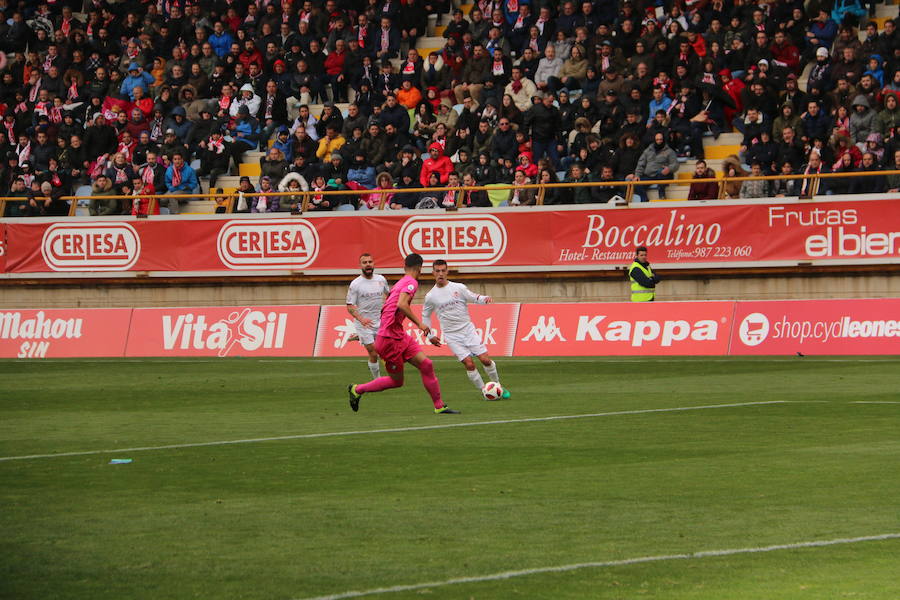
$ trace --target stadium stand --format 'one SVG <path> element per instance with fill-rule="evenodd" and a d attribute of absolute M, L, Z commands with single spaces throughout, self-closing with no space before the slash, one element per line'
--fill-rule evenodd
<path fill-rule="evenodd" d="M 897 129 L 900 118 L 900 41 L 896 29 L 897 5 L 870 1 L 749 3 L 715 0 L 650 2 L 488 1 L 455 5 L 447 0 L 309 0 L 110 2 L 93 0 L 84 5 L 67 1 L 29 3 L 7 8 L 0 25 L 2 111 L 0 183 L 5 217 L 162 212 L 287 211 L 297 208 L 297 202 L 235 202 L 233 194 L 274 190 L 288 177 L 303 191 L 348 190 L 335 202 L 310 204 L 315 210 L 354 209 L 367 204 L 366 190 L 396 188 L 392 201 L 373 205 L 396 209 L 442 204 L 440 191 L 405 193 L 403 188 L 442 187 L 454 171 L 480 185 L 599 181 L 605 165 L 618 181 L 677 179 L 677 183 L 636 195 L 654 200 L 688 199 L 694 176 L 785 175 L 783 181 L 744 181 L 709 187 L 702 193 L 716 198 L 786 196 L 808 193 L 803 174 L 837 172 L 849 176 L 819 180 L 817 193 L 860 194 L 900 189 L 900 176 L 877 174 L 900 166 Z M 601 188 L 579 187 L 540 195 L 543 204 L 610 202 L 617 196 Z M 144 202 L 153 193 L 204 194 L 221 190 L 219 199 Z M 493 205 L 532 195 L 498 190 L 488 196 Z M 65 196 L 88 195 L 73 212 Z"/>

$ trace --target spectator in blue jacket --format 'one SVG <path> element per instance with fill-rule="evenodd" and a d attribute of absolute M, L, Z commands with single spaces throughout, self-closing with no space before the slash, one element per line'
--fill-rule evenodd
<path fill-rule="evenodd" d="M 151 89 L 151 84 L 155 83 L 155 78 L 149 73 L 145 72 L 137 62 L 130 62 L 128 69 L 129 74 L 123 81 L 119 90 L 121 94 L 127 96 L 133 101 L 135 98 L 133 93 L 134 87 L 140 87 L 145 91 Z"/>
<path fill-rule="evenodd" d="M 802 141 L 809 143 L 814 139 L 828 139 L 830 134 L 831 120 L 827 114 L 821 109 L 818 103 L 814 101 L 809 101 L 807 110 L 801 117 L 803 128 L 803 132 Z"/>
<path fill-rule="evenodd" d="M 260 131 L 258 121 L 250 115 L 250 109 L 246 106 L 241 106 L 238 112 L 237 118 L 230 132 L 232 138 L 231 153 L 236 165 L 240 164 L 242 160 L 243 154 L 247 151 L 256 149 L 259 143 L 259 135 Z"/>
<path fill-rule="evenodd" d="M 164 195 L 185 194 L 194 193 L 199 187 L 197 176 L 194 170 L 186 163 L 184 153 L 177 151 L 173 154 L 172 163 L 167 169 L 165 175 L 166 186 L 168 191 Z M 170 214 L 178 214 L 181 201 L 185 203 L 190 199 L 186 198 L 179 199 L 175 197 L 168 200 L 168 206 Z"/>
<path fill-rule="evenodd" d="M 353 181 L 369 189 L 373 189 L 376 184 L 375 179 L 376 171 L 374 167 L 367 162 L 365 154 L 361 153 L 356 153 L 349 162 L 350 164 L 347 176 L 348 181 Z"/>
<path fill-rule="evenodd" d="M 164 131 L 173 130 L 177 139 L 183 144 L 190 139 L 190 135 L 194 127 L 193 123 L 187 119 L 185 109 L 181 106 L 175 106 L 171 111 L 169 118 L 164 121 Z"/>
<path fill-rule="evenodd" d="M 213 27 L 214 31 L 212 35 L 209 36 L 208 40 L 217 56 L 222 57 L 229 53 L 232 43 L 235 41 L 231 34 L 227 31 L 221 21 L 216 21 Z"/>

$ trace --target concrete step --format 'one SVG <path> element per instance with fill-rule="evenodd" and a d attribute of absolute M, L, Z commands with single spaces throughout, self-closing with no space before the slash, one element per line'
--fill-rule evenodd
<path fill-rule="evenodd" d="M 222 176 L 217 179 L 216 186 L 218 188 L 223 188 L 224 191 L 230 188 L 233 190 L 239 188 L 239 183 L 240 177 L 228 175 L 229 176 Z M 204 189 L 208 189 L 208 185 L 204 185 Z M 255 187 L 255 181 L 254 184 Z"/>
<path fill-rule="evenodd" d="M 214 214 L 216 205 L 215 202 L 211 200 L 195 200 L 187 203 L 181 209 L 181 214 Z"/>
<path fill-rule="evenodd" d="M 442 37 L 419 37 L 416 42 L 416 48 L 440 48 L 444 46 L 446 40 Z"/>
<path fill-rule="evenodd" d="M 743 138 L 742 134 L 738 132 L 731 132 L 727 133 L 723 133 L 719 135 L 718 139 L 711 137 L 703 137 L 703 143 L 704 147 L 724 145 L 729 145 L 740 144 Z"/>

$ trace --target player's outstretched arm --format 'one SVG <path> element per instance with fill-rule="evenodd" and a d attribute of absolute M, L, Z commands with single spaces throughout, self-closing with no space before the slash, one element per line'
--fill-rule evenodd
<path fill-rule="evenodd" d="M 466 301 L 470 303 L 481 304 L 491 304 L 493 301 L 490 296 L 480 295 L 473 292 L 466 286 L 463 286 L 463 291 Z"/>

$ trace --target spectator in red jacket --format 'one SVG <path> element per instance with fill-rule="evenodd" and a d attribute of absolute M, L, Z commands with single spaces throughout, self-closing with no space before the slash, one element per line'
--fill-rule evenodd
<path fill-rule="evenodd" d="M 710 182 L 693 182 L 690 187 L 689 191 L 688 200 L 710 200 L 718 198 L 719 188 L 718 182 L 712 181 Z M 708 168 L 706 161 L 701 159 L 696 162 L 695 171 L 693 175 L 693 179 L 714 179 L 715 175 L 714 171 Z"/>
<path fill-rule="evenodd" d="M 423 162 L 422 168 L 420 174 L 420 182 L 423 187 L 428 187 L 429 177 L 433 172 L 437 174 L 442 185 L 447 183 L 449 175 L 453 170 L 453 165 L 450 159 L 443 155 L 443 147 L 437 143 L 432 143 L 429 147 L 429 151 L 430 157 Z"/>
<path fill-rule="evenodd" d="M 790 40 L 783 31 L 777 31 L 774 36 L 774 41 L 770 47 L 773 59 L 778 65 L 782 65 L 793 73 L 798 74 L 800 70 L 800 53 L 798 49 Z"/>
<path fill-rule="evenodd" d="M 337 39 L 335 42 L 335 49 L 326 56 L 324 63 L 326 76 L 324 81 L 331 84 L 333 102 L 339 103 L 347 101 L 347 91 L 348 85 L 347 78 L 344 72 L 344 68 L 347 55 L 344 39 Z"/>
<path fill-rule="evenodd" d="M 244 50 L 238 57 L 238 59 L 249 72 L 249 65 L 255 63 L 262 71 L 263 67 L 263 59 L 262 55 L 256 47 L 255 43 L 252 39 L 247 39 L 244 44 Z"/>

